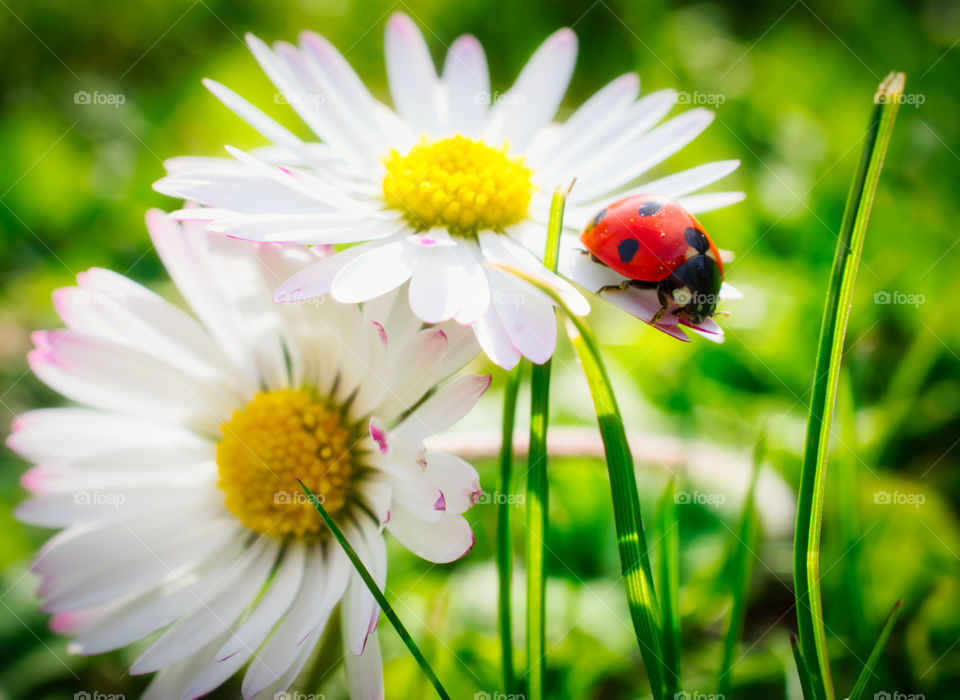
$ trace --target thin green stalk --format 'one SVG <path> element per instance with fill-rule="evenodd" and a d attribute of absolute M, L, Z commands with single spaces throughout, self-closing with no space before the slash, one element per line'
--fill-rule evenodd
<path fill-rule="evenodd" d="M 853 689 L 849 695 L 847 700 L 859 700 L 869 680 L 887 642 L 902 608 L 902 601 L 897 601 L 888 615 L 882 627 L 880 634 L 873 647 L 866 663 L 858 677 Z"/>
<path fill-rule="evenodd" d="M 570 310 L 561 297 L 551 288 L 525 271 L 503 264 L 496 264 L 499 268 L 523 279 L 552 298 L 568 319 L 568 333 L 580 360 L 592 395 L 606 457 L 613 501 L 615 526 L 628 604 L 638 643 L 650 681 L 654 700 L 664 700 L 664 680 L 662 663 L 662 635 L 650 561 L 642 520 L 633 461 L 619 409 L 596 340 L 588 326 Z"/>
<path fill-rule="evenodd" d="M 551 369 L 551 360 L 539 365 L 533 365 L 531 372 L 531 409 L 526 500 L 526 511 L 528 534 L 526 557 L 527 595 L 527 638 L 528 696 L 533 700 L 540 700 L 543 696 L 543 685 L 546 667 L 545 611 L 546 595 L 545 549 L 547 532 L 549 503 L 547 473 L 547 432 L 549 420 L 549 392 Z M 554 192 L 549 215 L 544 263 L 547 269 L 556 271 L 565 197 L 559 189 Z"/>
<path fill-rule="evenodd" d="M 815 700 L 815 697 L 809 669 L 800 650 L 799 643 L 796 635 L 790 634 L 790 641 L 791 647 L 797 668 L 801 687 L 802 695 L 805 700 Z"/>
<path fill-rule="evenodd" d="M 734 563 L 733 600 L 729 625 L 724 643 L 718 683 L 718 697 L 729 697 L 732 684 L 732 669 L 734 656 L 742 633 L 752 572 L 753 550 L 757 529 L 757 514 L 754 506 L 756 487 L 765 450 L 765 440 L 761 437 L 754 454 L 753 470 L 738 528 L 735 558 Z"/>
<path fill-rule="evenodd" d="M 345 552 L 361 578 L 400 637 L 434 687 L 440 698 L 444 700 L 450 700 L 450 698 L 432 669 L 367 569 L 342 532 L 307 485 L 298 479 L 302 489 L 306 494 L 326 525 Z"/>
<path fill-rule="evenodd" d="M 672 477 L 658 503 L 659 557 L 659 576 L 657 582 L 660 592 L 661 611 L 663 622 L 663 659 L 665 682 L 665 694 L 667 698 L 677 697 L 680 690 L 680 651 L 681 647 L 679 609 L 679 561 L 680 537 L 675 494 L 676 482 Z"/>
<path fill-rule="evenodd" d="M 504 687 L 507 694 L 515 693 L 516 683 L 513 661 L 513 646 L 511 600 L 512 567 L 513 559 L 510 511 L 513 507 L 512 499 L 504 497 L 512 492 L 511 481 L 513 458 L 513 440 L 517 400 L 521 381 L 522 365 L 508 374 L 504 396 L 501 446 L 499 459 L 500 473 L 500 493 L 502 497 L 497 500 L 497 536 L 496 547 L 499 582 L 498 614 L 499 618 Z"/>
<path fill-rule="evenodd" d="M 851 187 L 841 228 L 824 313 L 816 364 L 798 498 L 794 553 L 794 580 L 800 647 L 804 659 L 808 661 L 816 700 L 835 700 L 827 654 L 822 602 L 819 586 L 819 554 L 827 454 L 844 338 L 849 316 L 855 278 L 861 255 L 869 215 L 904 84 L 903 73 L 890 74 L 881 85 L 875 97 L 875 108 L 859 168 Z"/>
<path fill-rule="evenodd" d="M 849 371 L 845 367 L 841 373 L 837 403 L 840 428 L 843 444 L 836 460 L 837 519 L 841 536 L 841 549 L 844 553 L 842 561 L 845 596 L 851 623 L 851 630 L 855 640 L 862 645 L 867 643 L 867 622 L 861 579 L 862 528 L 859 499 L 860 490 L 858 468 L 859 443 L 857 438 L 855 405 Z"/>

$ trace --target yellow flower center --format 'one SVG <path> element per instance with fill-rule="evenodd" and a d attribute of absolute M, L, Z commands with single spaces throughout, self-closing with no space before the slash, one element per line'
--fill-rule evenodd
<path fill-rule="evenodd" d="M 238 409 L 222 427 L 223 437 L 217 446 L 218 486 L 226 493 L 226 507 L 245 525 L 258 533 L 274 535 L 323 535 L 327 532 L 320 517 L 298 484 L 298 477 L 312 489 L 331 516 L 335 516 L 352 500 L 354 480 L 359 470 L 351 451 L 356 435 L 344 425 L 341 414 L 305 391 L 279 390 L 260 393 L 242 409 Z"/>
<path fill-rule="evenodd" d="M 393 148 L 384 161 L 387 172 L 383 182 L 384 196 L 389 206 L 404 212 L 415 227 L 424 230 L 434 227 L 444 227 L 452 234 L 475 235 L 478 230 L 501 230 L 522 220 L 526 215 L 533 188 L 531 180 L 532 171 L 524 165 L 523 157 L 509 157 L 506 145 L 499 149 L 459 135 L 428 144 L 424 139 L 403 156 Z"/>

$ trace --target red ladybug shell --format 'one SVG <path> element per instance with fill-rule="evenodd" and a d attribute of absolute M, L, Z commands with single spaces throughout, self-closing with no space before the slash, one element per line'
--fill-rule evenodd
<path fill-rule="evenodd" d="M 666 278 L 689 258 L 699 254 L 705 254 L 714 260 L 722 272 L 722 265 L 718 250 L 698 220 L 675 201 L 654 195 L 639 194 L 618 200 L 598 213 L 580 235 L 581 242 L 597 259 L 625 277 L 646 282 L 660 282 Z"/>

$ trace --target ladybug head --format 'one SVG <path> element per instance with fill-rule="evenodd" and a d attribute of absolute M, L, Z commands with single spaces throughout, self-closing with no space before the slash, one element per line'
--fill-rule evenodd
<path fill-rule="evenodd" d="M 695 325 L 714 315 L 719 299 L 719 294 L 722 282 L 722 272 L 719 266 L 710 255 L 700 254 L 692 257 L 677 268 L 665 281 L 667 290 L 672 298 L 680 307 L 674 311 L 675 314 L 685 316 Z"/>

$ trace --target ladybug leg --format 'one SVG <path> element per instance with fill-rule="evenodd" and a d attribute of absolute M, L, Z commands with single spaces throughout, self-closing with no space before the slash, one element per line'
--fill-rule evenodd
<path fill-rule="evenodd" d="M 669 299 L 666 293 L 666 291 L 663 285 L 659 285 L 657 289 L 658 300 L 661 302 L 661 307 L 654 315 L 651 319 L 650 323 L 655 324 L 663 317 L 667 310 L 669 305 Z"/>

